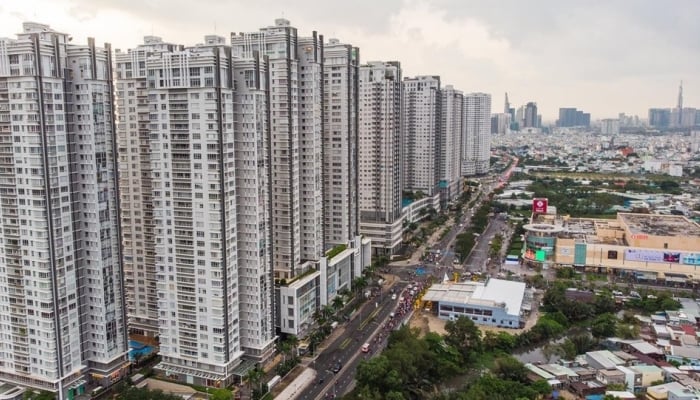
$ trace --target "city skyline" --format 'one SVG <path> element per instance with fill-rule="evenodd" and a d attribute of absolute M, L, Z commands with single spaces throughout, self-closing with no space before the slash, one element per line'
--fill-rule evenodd
<path fill-rule="evenodd" d="M 700 3 L 680 2 L 673 9 L 652 1 L 636 3 L 633 9 L 620 2 L 574 5 L 543 1 L 536 3 L 537 13 L 529 13 L 534 6 L 508 1 L 485 5 L 477 3 L 464 5 L 453 1 L 389 1 L 369 7 L 369 3 L 327 4 L 309 0 L 293 5 L 270 0 L 251 8 L 235 2 L 207 1 L 194 8 L 184 2 L 136 1 L 30 0 L 0 5 L 0 23 L 7 27 L 20 26 L 25 20 L 47 23 L 59 31 L 70 31 L 78 42 L 84 42 L 88 36 L 95 37 L 97 43 L 110 42 L 115 48 L 126 49 L 138 45 L 146 35 L 162 36 L 166 41 L 192 46 L 192 40 L 212 33 L 227 36 L 232 32 L 252 31 L 282 16 L 304 31 L 315 30 L 327 37 L 351 42 L 362 50 L 362 62 L 381 60 L 400 60 L 407 76 L 435 75 L 467 92 L 490 92 L 497 103 L 507 90 L 514 108 L 532 101 L 537 102 L 545 123 L 556 121 L 561 107 L 579 107 L 591 113 L 594 120 L 617 116 L 621 112 L 645 117 L 649 108 L 675 107 L 678 81 L 684 80 L 684 102 L 689 107 L 700 107 L 700 84 L 694 77 L 700 65 L 700 54 L 693 39 L 700 34 L 700 27 L 693 26 L 691 16 L 700 13 Z M 6 38 L 15 32 L 2 33 Z"/>

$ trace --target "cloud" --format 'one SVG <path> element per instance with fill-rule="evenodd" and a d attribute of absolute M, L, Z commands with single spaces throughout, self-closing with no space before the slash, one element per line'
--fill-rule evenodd
<path fill-rule="evenodd" d="M 573 2 L 554 0 L 493 0 L 486 2 L 474 0 L 357 0 L 350 2 L 307 0 L 257 0 L 254 5 L 243 0 L 164 0 L 25 0 L 1 5 L 0 26 L 6 27 L 2 37 L 19 31 L 22 21 L 28 19 L 48 23 L 58 30 L 71 33 L 79 44 L 89 35 L 123 49 L 137 46 L 145 35 L 155 34 L 169 41 L 189 45 L 197 44 L 205 34 L 255 31 L 281 17 L 288 18 L 303 36 L 315 30 L 327 38 L 334 37 L 360 47 L 362 60 L 400 60 L 407 76 L 422 74 L 441 75 L 443 84 L 451 84 L 463 91 L 482 91 L 494 94 L 493 104 L 501 104 L 503 92 L 508 91 L 514 105 L 536 100 L 545 118 L 555 118 L 559 107 L 575 106 L 591 112 L 594 118 L 613 116 L 622 111 L 645 115 L 649 107 L 674 105 L 679 80 L 684 78 L 686 104 L 700 106 L 700 40 L 700 25 L 695 21 L 700 13 L 700 0 L 677 0 L 670 4 L 653 0 L 620 1 L 600 0 Z"/>

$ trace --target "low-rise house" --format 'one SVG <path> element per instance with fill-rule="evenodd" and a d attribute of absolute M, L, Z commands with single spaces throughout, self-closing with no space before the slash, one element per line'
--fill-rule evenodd
<path fill-rule="evenodd" d="M 606 389 L 605 385 L 601 384 L 600 382 L 594 381 L 586 381 L 584 382 L 572 382 L 569 386 L 571 392 L 580 397 L 584 398 L 588 396 L 595 395 L 601 395 L 605 393 Z"/>
<path fill-rule="evenodd" d="M 599 369 L 596 375 L 596 379 L 600 382 L 605 385 L 618 384 L 626 384 L 626 377 L 624 372 L 616 368 L 614 369 Z"/>
<path fill-rule="evenodd" d="M 642 385 L 642 373 L 640 372 L 624 366 L 617 366 L 618 370 L 624 373 L 624 381 L 626 389 L 633 392 L 637 392 L 641 389 Z"/>
<path fill-rule="evenodd" d="M 536 381 L 544 379 L 548 381 L 551 380 L 556 379 L 556 377 L 538 366 L 527 362 L 524 366 L 529 371 L 528 378 L 532 381 Z"/>
<path fill-rule="evenodd" d="M 556 379 L 564 382 L 579 381 L 579 376 L 576 372 L 569 368 L 559 364 L 545 364 L 538 366 L 542 369 L 551 374 L 555 376 Z"/>
<path fill-rule="evenodd" d="M 641 386 L 646 387 L 650 386 L 654 383 L 663 382 L 664 380 L 663 370 L 657 366 L 651 365 L 638 365 L 629 368 L 632 370 L 641 373 Z"/>
<path fill-rule="evenodd" d="M 681 388 L 675 388 L 668 391 L 668 400 L 700 400 L 700 392 L 687 388 L 679 389 Z"/>
<path fill-rule="evenodd" d="M 612 353 L 623 361 L 625 366 L 633 366 L 641 363 L 640 362 L 638 358 L 638 357 L 625 351 L 613 351 Z"/>
<path fill-rule="evenodd" d="M 579 366 L 577 367 L 570 367 L 578 376 L 578 381 L 590 381 L 595 380 L 597 372 L 595 369 L 590 368 L 586 367 Z"/>
<path fill-rule="evenodd" d="M 645 400 L 670 400 L 669 392 L 677 393 L 685 390 L 685 387 L 679 383 L 675 382 L 671 382 L 664 384 L 648 387 L 646 393 Z"/>
<path fill-rule="evenodd" d="M 585 354 L 586 361 L 590 367 L 597 369 L 614 369 L 618 365 L 624 365 L 624 361 L 622 360 L 611 352 L 607 350 L 601 350 L 599 351 L 592 351 Z"/>
<path fill-rule="evenodd" d="M 616 399 L 625 400 L 636 400 L 637 398 L 635 394 L 628 391 L 606 391 L 605 394 L 607 396 L 611 396 Z"/>
<path fill-rule="evenodd" d="M 651 357 L 655 359 L 663 359 L 663 352 L 656 346 L 647 342 L 642 341 L 638 342 L 632 343 L 631 342 L 630 347 L 634 353 L 644 354 L 645 355 Z"/>
<path fill-rule="evenodd" d="M 671 345 L 667 354 L 666 355 L 666 360 L 669 362 L 674 361 L 684 365 L 700 366 L 700 347 L 696 346 L 681 346 Z"/>

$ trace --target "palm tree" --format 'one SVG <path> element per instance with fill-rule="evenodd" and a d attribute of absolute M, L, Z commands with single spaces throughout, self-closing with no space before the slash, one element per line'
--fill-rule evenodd
<path fill-rule="evenodd" d="M 335 313 L 335 312 L 332 306 L 330 305 L 326 305 L 322 307 L 321 312 L 327 320 L 328 319 Z"/>
<path fill-rule="evenodd" d="M 352 286 L 356 292 L 357 293 L 361 293 L 363 289 L 367 286 L 368 282 L 366 277 L 362 276 L 357 276 L 352 282 Z"/>
<path fill-rule="evenodd" d="M 299 344 L 299 339 L 294 335 L 289 335 L 285 340 L 288 344 L 294 357 L 298 357 L 298 353 L 297 348 Z"/>
<path fill-rule="evenodd" d="M 290 352 L 291 348 L 289 344 L 286 340 L 282 340 L 277 342 L 276 347 L 277 351 L 283 355 L 283 362 L 286 362 L 287 360 L 288 353 Z"/>
<path fill-rule="evenodd" d="M 338 311 L 342 309 L 344 305 L 344 301 L 342 296 L 341 295 L 337 295 L 333 300 L 332 303 L 332 307 L 337 311 Z"/>
<path fill-rule="evenodd" d="M 247 384 L 249 389 L 252 389 L 253 386 L 258 386 L 258 390 L 261 390 L 261 382 L 265 374 L 263 370 L 257 365 L 253 368 L 248 370 L 245 375 L 243 379 Z"/>

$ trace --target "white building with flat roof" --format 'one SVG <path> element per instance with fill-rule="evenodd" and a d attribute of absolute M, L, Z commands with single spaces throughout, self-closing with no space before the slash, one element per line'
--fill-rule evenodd
<path fill-rule="evenodd" d="M 511 328 L 520 328 L 526 289 L 525 283 L 498 279 L 490 279 L 485 282 L 470 282 L 437 284 L 430 287 L 423 297 L 424 301 L 434 303 L 433 308 L 437 313 L 439 318 L 452 320 L 461 317 L 468 317 L 477 324 Z"/>

